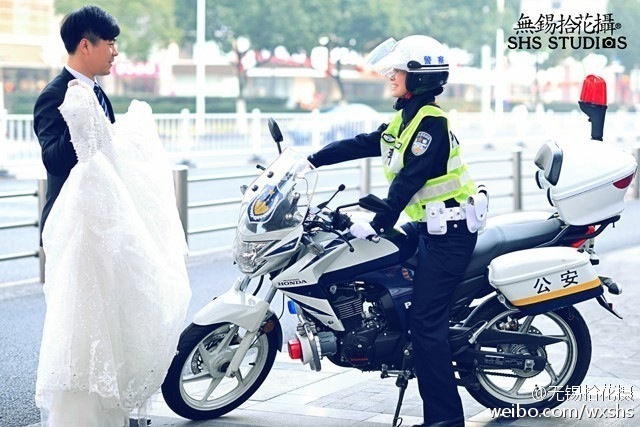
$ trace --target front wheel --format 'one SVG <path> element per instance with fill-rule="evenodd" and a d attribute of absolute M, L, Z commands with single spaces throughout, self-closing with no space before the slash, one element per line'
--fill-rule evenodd
<path fill-rule="evenodd" d="M 225 376 L 228 367 L 247 331 L 230 322 L 203 326 L 192 324 L 181 334 L 177 353 L 169 369 L 162 387 L 162 393 L 166 403 L 177 415 L 194 420 L 205 420 L 219 417 L 235 409 L 249 398 L 262 384 L 274 363 L 278 341 L 277 335 L 273 330 L 269 333 L 260 332 L 252 343 L 235 375 L 230 378 Z"/>
<path fill-rule="evenodd" d="M 517 310 L 509 310 L 497 301 L 465 323 L 474 324 L 480 321 L 489 321 L 489 328 L 550 336 L 561 339 L 558 343 L 537 347 L 532 347 L 521 344 L 503 344 L 481 349 L 496 352 L 537 355 L 545 357 L 547 361 L 543 371 L 526 371 L 518 369 L 506 370 L 466 367 L 467 373 L 474 372 L 476 380 L 473 385 L 466 386 L 469 393 L 480 403 L 489 408 L 505 408 L 519 405 L 524 408 L 552 408 L 564 402 L 568 394 L 576 390 L 586 376 L 591 357 L 591 340 L 587 325 L 578 311 L 571 306 L 537 315 L 526 315 Z"/>

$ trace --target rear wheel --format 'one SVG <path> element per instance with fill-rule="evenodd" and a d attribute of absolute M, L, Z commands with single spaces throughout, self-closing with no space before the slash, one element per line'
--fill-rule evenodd
<path fill-rule="evenodd" d="M 477 383 L 472 386 L 466 386 L 469 393 L 480 403 L 489 408 L 499 408 L 512 407 L 517 404 L 524 408 L 553 408 L 566 400 L 566 395 L 582 383 L 586 375 L 591 357 L 591 340 L 587 325 L 578 311 L 572 307 L 566 307 L 558 310 L 537 315 L 526 315 L 517 310 L 509 310 L 496 300 L 488 309 L 469 319 L 466 323 L 471 324 L 486 320 L 491 328 L 510 331 L 518 331 L 560 338 L 560 342 L 544 346 L 533 347 L 522 344 L 504 344 L 487 347 L 476 346 L 476 349 L 505 353 L 528 354 L 545 357 L 548 361 L 542 371 L 526 371 L 518 369 L 504 370 L 485 368 L 478 368 L 475 372 Z M 471 372 L 473 367 L 462 367 Z"/>
<path fill-rule="evenodd" d="M 178 346 L 178 351 L 169 369 L 162 387 L 163 396 L 168 406 L 178 415 L 193 420 L 203 420 L 217 418 L 235 409 L 249 398 L 260 386 L 273 366 L 278 344 L 277 334 L 272 330 L 270 334 L 261 332 L 253 341 L 234 377 L 230 378 L 225 376 L 228 367 L 247 331 L 231 323 L 220 323 L 204 326 L 192 324 L 182 333 Z"/>

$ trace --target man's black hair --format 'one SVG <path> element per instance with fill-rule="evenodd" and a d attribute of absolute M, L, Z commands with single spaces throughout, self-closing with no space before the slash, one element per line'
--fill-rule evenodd
<path fill-rule="evenodd" d="M 81 39 L 86 38 L 94 45 L 98 43 L 100 39 L 105 40 L 115 40 L 120 33 L 120 29 L 115 18 L 111 14 L 96 6 L 89 5 L 81 8 L 69 14 L 63 19 L 60 30 L 60 34 L 69 55 L 74 53 Z"/>

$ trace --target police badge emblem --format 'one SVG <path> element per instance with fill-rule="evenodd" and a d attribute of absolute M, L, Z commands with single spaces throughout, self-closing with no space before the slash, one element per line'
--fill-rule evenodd
<path fill-rule="evenodd" d="M 261 193 L 248 205 L 248 215 L 250 222 L 268 222 L 276 208 L 284 198 L 283 194 L 273 185 L 266 186 Z"/>
<path fill-rule="evenodd" d="M 426 132 L 420 131 L 416 136 L 413 142 L 411 149 L 412 153 L 416 156 L 420 156 L 426 152 L 432 140 L 431 135 Z"/>

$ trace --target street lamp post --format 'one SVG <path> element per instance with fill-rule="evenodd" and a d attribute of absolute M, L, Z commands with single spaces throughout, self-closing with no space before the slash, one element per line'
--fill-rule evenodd
<path fill-rule="evenodd" d="M 204 133 L 205 99 L 206 90 L 205 89 L 205 57 L 204 53 L 205 33 L 206 0 L 197 0 L 196 35 L 196 48 L 194 54 L 194 58 L 196 66 L 196 138 L 198 139 L 202 137 Z"/>
<path fill-rule="evenodd" d="M 4 153 L 7 148 L 8 150 L 8 142 L 6 138 L 7 114 L 7 110 L 5 109 L 4 96 L 4 72 L 2 67 L 0 63 L 0 177 L 8 176 L 8 171 L 5 167 L 5 162 L 7 162 L 7 159 Z"/>

